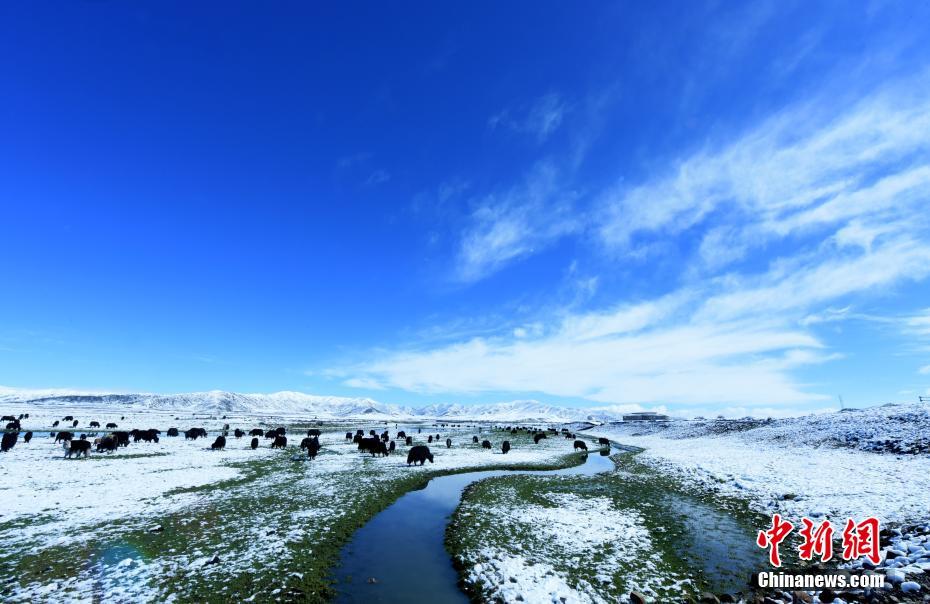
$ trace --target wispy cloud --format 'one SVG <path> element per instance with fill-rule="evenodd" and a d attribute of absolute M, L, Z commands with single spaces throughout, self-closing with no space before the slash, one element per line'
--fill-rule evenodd
<path fill-rule="evenodd" d="M 701 149 L 674 162 L 674 168 L 632 186 L 622 183 L 601 195 L 589 219 L 572 211 L 552 165 L 542 165 L 521 187 L 483 199 L 471 216 L 457 256 L 459 279 L 471 282 L 550 245 L 562 236 L 593 233 L 609 257 L 630 261 L 667 250 L 670 240 L 684 257 L 681 282 L 671 291 L 638 301 L 617 300 L 611 308 L 555 311 L 532 332 L 522 328 L 420 348 L 382 352 L 348 372 L 387 387 L 420 392 L 536 392 L 606 402 L 784 406 L 832 398 L 795 378 L 797 369 L 834 360 L 842 353 L 829 350 L 814 330 L 819 323 L 856 318 L 850 300 L 890 291 L 906 281 L 924 281 L 930 274 L 930 137 L 930 88 L 921 80 L 892 84 L 853 105 L 837 108 L 821 99 L 786 109 L 757 127 L 717 146 Z M 930 335 L 930 313 L 889 320 L 922 337 Z"/>
<path fill-rule="evenodd" d="M 567 109 L 567 105 L 560 95 L 551 92 L 542 96 L 529 105 L 516 108 L 507 108 L 491 116 L 488 121 L 489 127 L 493 129 L 501 127 L 506 127 L 516 132 L 533 136 L 539 144 L 545 142 L 561 125 Z"/>
<path fill-rule="evenodd" d="M 539 251 L 561 237 L 576 230 L 580 224 L 572 208 L 573 192 L 561 189 L 558 172 L 551 164 L 543 163 L 537 166 L 520 185 L 502 193 L 488 195 L 477 203 L 461 236 L 457 257 L 456 277 L 463 282 L 472 282 L 488 276 L 511 262 Z"/>

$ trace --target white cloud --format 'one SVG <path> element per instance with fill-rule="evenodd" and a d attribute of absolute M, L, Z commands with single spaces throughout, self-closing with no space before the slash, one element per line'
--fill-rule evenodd
<path fill-rule="evenodd" d="M 372 361 L 351 371 L 391 388 L 430 393 L 467 392 L 534 392 L 623 404 L 673 403 L 774 411 L 833 398 L 793 378 L 797 369 L 842 358 L 842 351 L 829 351 L 813 330 L 823 322 L 861 318 L 888 322 L 919 338 L 930 336 L 930 310 L 907 317 L 875 317 L 851 312 L 853 302 L 862 297 L 890 295 L 901 283 L 924 281 L 930 274 L 930 97 L 930 89 L 922 80 L 893 85 L 845 109 L 825 102 L 789 108 L 717 150 L 705 149 L 679 161 L 671 171 L 634 186 L 621 185 L 600 198 L 599 210 L 587 223 L 615 258 L 618 252 L 630 259 L 674 249 L 685 256 L 678 287 L 648 299 L 619 301 L 608 308 L 556 312 L 537 330 L 499 330 L 507 336 L 484 336 L 412 350 L 379 353 Z M 569 234 L 582 232 L 584 224 L 569 219 L 571 204 L 563 203 L 554 168 L 543 166 L 521 188 L 485 199 L 475 211 L 461 241 L 458 275 L 466 282 L 478 279 Z"/>
<path fill-rule="evenodd" d="M 563 236 L 576 230 L 580 224 L 571 211 L 572 194 L 560 190 L 557 170 L 549 164 L 539 164 L 530 174 L 524 183 L 502 194 L 490 195 L 483 199 L 473 212 L 461 237 L 457 259 L 457 279 L 469 283 L 488 276 L 514 260 L 533 254 Z"/>

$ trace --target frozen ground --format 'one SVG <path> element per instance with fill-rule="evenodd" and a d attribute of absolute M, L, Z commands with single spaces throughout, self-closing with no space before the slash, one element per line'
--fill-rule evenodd
<path fill-rule="evenodd" d="M 315 461 L 308 461 L 296 446 L 311 425 L 293 418 L 232 416 L 227 419 L 150 411 L 117 413 L 103 409 L 37 409 L 6 404 L 3 414 L 31 413 L 22 428 L 36 433 L 30 444 L 20 440 L 13 450 L 0 456 L 4 478 L 0 488 L 0 595 L 4 601 L 27 602 L 59 600 L 148 601 L 319 599 L 326 594 L 322 578 L 342 540 L 379 509 L 432 473 L 475 467 L 557 464 L 571 449 L 571 441 L 548 439 L 535 446 L 527 437 L 506 435 L 514 447 L 505 458 L 498 450 L 504 434 L 474 427 L 444 428 L 425 423 L 419 435 L 416 426 L 387 426 L 382 422 L 327 424 L 321 427 L 323 449 Z M 89 459 L 67 460 L 46 432 L 52 422 L 71 414 L 80 420 L 77 435 L 90 420 L 119 423 L 119 429 L 157 428 L 163 431 L 160 443 L 133 443 L 113 454 L 91 454 Z M 436 463 L 414 468 L 406 466 L 406 447 L 398 443 L 397 455 L 377 459 L 358 453 L 356 445 L 345 442 L 345 432 L 356 428 L 395 431 L 405 428 L 417 444 L 426 444 L 427 434 L 441 434 L 443 445 L 430 444 Z M 287 426 L 289 449 L 272 451 L 263 437 L 258 451 L 249 449 L 250 436 L 236 440 L 230 433 L 225 451 L 208 450 L 224 423 L 244 429 Z M 193 442 L 164 436 L 172 428 L 205 427 L 211 435 Z M 487 451 L 471 443 L 473 434 L 493 441 L 496 450 Z M 448 435 L 455 443 L 449 450 L 443 442 Z"/>
<path fill-rule="evenodd" d="M 592 429 L 591 434 L 607 436 L 618 442 L 646 449 L 637 459 L 687 482 L 732 496 L 747 499 L 759 511 L 770 514 L 776 511 L 794 518 L 807 516 L 842 521 L 877 515 L 884 525 L 926 521 L 930 514 L 930 453 L 884 453 L 892 448 L 916 450 L 930 438 L 930 416 L 926 404 L 879 407 L 857 412 L 844 412 L 769 422 L 683 421 L 654 424 L 617 424 Z"/>

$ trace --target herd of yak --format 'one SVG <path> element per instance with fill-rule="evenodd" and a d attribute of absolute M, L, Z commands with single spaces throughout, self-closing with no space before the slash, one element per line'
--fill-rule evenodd
<path fill-rule="evenodd" d="M 97 452 L 112 452 L 133 442 L 159 442 L 160 431 L 156 429 L 117 431 L 118 425 L 112 422 L 105 425 L 113 431 L 92 441 L 87 440 L 88 434 L 81 434 L 76 438 L 74 433 L 67 430 L 51 433 L 55 443 L 62 443 L 66 458 L 88 456 L 92 446 L 96 447 Z M 396 450 L 396 444 L 386 429 L 379 435 L 371 429 L 366 437 L 364 430 L 359 429 L 354 433 L 346 431 L 345 440 L 357 444 L 358 450 L 376 456 L 388 456 Z M 272 449 L 286 449 L 288 440 L 284 426 L 269 430 L 256 428 L 247 433 L 251 438 L 250 447 L 254 450 L 259 447 L 259 438 L 270 439 Z M 407 464 L 422 465 L 428 460 L 433 464 L 434 457 L 427 445 L 413 445 L 413 437 L 402 430 L 396 433 L 396 438 L 408 446 Z M 21 431 L 21 420 L 28 419 L 29 414 L 22 414 L 18 417 L 4 415 L 1 421 L 8 422 L 0 446 L 0 451 L 6 452 L 12 449 L 17 442 Z M 319 441 L 322 432 L 318 429 L 310 429 L 300 443 L 300 450 L 306 450 L 309 459 L 314 460 L 322 448 Z M 516 436 L 521 431 L 532 434 L 535 445 L 547 437 L 547 431 L 535 428 L 506 426 L 505 430 Z M 226 439 L 229 434 L 229 425 L 225 424 L 221 433 L 209 447 L 214 450 L 222 450 L 226 445 Z M 587 451 L 587 445 L 564 427 L 560 432 L 567 439 L 574 439 L 573 449 Z M 204 428 L 192 428 L 182 433 L 187 441 L 209 436 Z M 69 422 L 72 429 L 80 424 L 73 416 L 65 416 L 62 420 L 53 422 L 53 427 L 58 427 L 61 421 Z M 178 428 L 169 428 L 165 434 L 169 437 L 179 437 L 181 433 Z M 501 452 L 506 455 L 511 449 L 510 441 L 504 440 L 501 444 Z M 239 439 L 246 436 L 246 432 L 236 427 L 232 433 L 234 438 Z M 426 437 L 429 444 L 441 442 L 441 436 L 437 434 Z M 34 435 L 31 431 L 23 433 L 23 441 L 28 444 Z M 480 445 L 484 449 L 492 449 L 490 440 L 483 440 Z M 91 428 L 100 428 L 100 422 L 92 421 L 87 425 Z M 445 438 L 445 446 L 450 449 L 453 444 L 451 438 Z M 609 446 L 609 440 L 600 437 L 599 444 Z M 479 444 L 479 436 L 472 436 L 472 444 Z M 548 433 L 559 435 L 559 431 L 550 427 Z"/>

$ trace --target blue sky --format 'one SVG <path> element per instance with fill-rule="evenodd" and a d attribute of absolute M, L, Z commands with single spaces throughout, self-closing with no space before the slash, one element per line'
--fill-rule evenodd
<path fill-rule="evenodd" d="M 537 399 L 561 404 L 661 408 L 679 413 L 784 414 L 831 407 L 913 399 L 930 391 L 930 34 L 927 3 L 770 2 L 766 3 L 337 3 L 31 2 L 0 5 L 0 384 L 7 387 L 170 392 L 222 389 L 250 392 L 296 390 L 412 404 Z"/>

